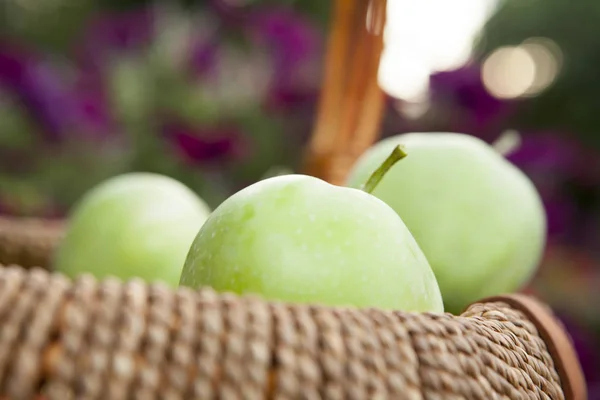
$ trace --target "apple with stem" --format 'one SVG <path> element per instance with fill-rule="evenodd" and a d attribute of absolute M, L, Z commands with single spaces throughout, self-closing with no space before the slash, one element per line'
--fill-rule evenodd
<path fill-rule="evenodd" d="M 210 212 L 207 204 L 185 185 L 167 176 L 149 173 L 129 173 L 109 179 L 90 190 L 73 209 L 69 219 L 66 234 L 56 253 L 54 264 L 56 270 L 72 277 L 87 273 L 99 278 L 113 276 L 124 280 L 137 277 L 149 282 L 160 281 L 173 287 L 177 286 L 185 258 L 199 227 L 204 223 Z"/>
<path fill-rule="evenodd" d="M 537 267 L 544 249 L 546 236 L 546 217 L 540 197 L 534 186 L 525 174 L 503 157 L 503 153 L 511 151 L 518 145 L 518 138 L 510 131 L 496 143 L 497 150 L 483 141 L 470 135 L 455 133 L 407 133 L 385 139 L 377 143 L 361 156 L 352 169 L 347 182 L 348 187 L 360 187 L 363 180 L 375 170 L 391 149 L 402 144 L 411 155 L 406 160 L 393 166 L 372 193 L 393 208 L 406 224 L 429 261 L 439 283 L 447 311 L 458 313 L 467 305 L 484 297 L 518 290 L 531 278 Z"/>
<path fill-rule="evenodd" d="M 336 186 L 311 176 L 297 174 L 277 176 L 260 181 L 234 194 L 217 207 L 200 230 L 188 254 L 180 281 L 181 285 L 192 287 L 210 286 L 218 291 L 227 291 L 241 294 L 252 293 L 271 300 L 339 306 L 374 307 L 412 311 L 443 312 L 443 303 L 438 285 L 426 258 L 399 216 L 386 204 L 368 193 L 394 163 L 406 155 L 399 146 L 388 153 L 387 158 L 369 180 L 364 190 Z"/>

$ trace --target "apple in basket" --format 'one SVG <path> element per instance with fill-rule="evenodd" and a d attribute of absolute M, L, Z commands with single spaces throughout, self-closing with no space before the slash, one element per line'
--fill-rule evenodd
<path fill-rule="evenodd" d="M 393 208 L 403 220 L 423 251 L 435 273 L 441 289 L 447 312 L 460 312 L 463 307 L 486 296 L 517 290 L 531 278 L 539 263 L 546 241 L 546 216 L 538 192 L 526 175 L 502 156 L 495 148 L 475 137 L 457 133 L 408 133 L 385 139 L 375 144 L 358 159 L 347 180 L 348 187 L 359 187 L 364 178 L 369 176 L 395 146 L 402 144 L 410 155 L 406 160 L 393 166 L 372 193 Z"/>
<path fill-rule="evenodd" d="M 260 181 L 234 194 L 214 210 L 195 238 L 185 263 L 180 284 L 194 288 L 209 286 L 217 290 L 241 294 L 254 293 L 267 299 L 291 302 L 418 311 L 443 312 L 443 304 L 438 284 L 425 256 L 399 216 L 385 203 L 368 193 L 388 167 L 406 154 L 398 148 L 387 153 L 389 157 L 371 177 L 365 190 L 336 186 L 311 176 L 299 175 L 282 175 Z"/>
<path fill-rule="evenodd" d="M 153 173 L 129 173 L 109 179 L 90 190 L 73 209 L 69 219 L 66 235 L 58 249 L 54 261 L 55 270 L 72 277 L 85 273 L 90 273 L 98 278 L 113 276 L 124 280 L 135 277 L 150 281 L 161 281 L 176 288 L 186 255 L 199 228 L 211 212 L 205 202 L 186 186 L 171 178 Z"/>

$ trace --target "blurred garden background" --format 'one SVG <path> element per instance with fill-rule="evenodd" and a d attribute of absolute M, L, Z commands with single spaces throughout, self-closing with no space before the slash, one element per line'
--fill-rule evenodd
<path fill-rule="evenodd" d="M 65 0 L 8 0 L 0 3 L 0 214 L 61 218 L 84 191 L 106 178 L 123 172 L 145 170 L 171 175 L 194 189 L 213 207 L 232 193 L 279 168 L 297 170 L 315 118 L 330 3 L 320 0 L 192 0 L 176 2 Z M 386 40 L 379 80 L 388 97 L 382 136 L 412 131 L 454 131 L 472 134 L 491 142 L 508 130 L 520 133 L 523 143 L 509 158 L 530 176 L 542 194 L 549 220 L 549 243 L 540 271 L 527 291 L 535 293 L 557 310 L 575 339 L 590 387 L 590 399 L 600 399 L 600 110 L 600 73 L 600 2 L 589 0 L 390 0 Z"/>

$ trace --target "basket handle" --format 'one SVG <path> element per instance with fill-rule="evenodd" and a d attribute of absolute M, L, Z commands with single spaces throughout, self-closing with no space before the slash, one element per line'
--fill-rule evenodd
<path fill-rule="evenodd" d="M 531 297 L 519 294 L 509 294 L 490 297 L 477 301 L 477 303 L 486 303 L 503 302 L 516 309 L 524 313 L 527 318 L 535 324 L 541 337 L 546 344 L 548 351 L 554 360 L 555 366 L 560 378 L 566 400 L 587 400 L 587 390 L 584 375 L 576 354 L 567 333 L 556 318 L 552 315 L 546 307 Z"/>
<path fill-rule="evenodd" d="M 324 69 L 324 80 L 321 90 L 316 123 L 306 152 L 304 172 L 335 184 L 342 184 L 351 165 L 377 138 L 383 115 L 385 97 L 378 84 L 378 73 L 381 53 L 383 48 L 383 30 L 386 20 L 387 0 L 335 0 L 333 7 L 333 20 L 328 39 Z"/>

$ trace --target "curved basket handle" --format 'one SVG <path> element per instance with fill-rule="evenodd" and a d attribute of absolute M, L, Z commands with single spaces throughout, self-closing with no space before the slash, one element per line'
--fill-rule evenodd
<path fill-rule="evenodd" d="M 371 145 L 377 138 L 384 111 L 385 97 L 378 84 L 378 73 L 381 53 L 383 48 L 383 30 L 386 20 L 387 0 L 336 0 L 334 4 L 333 19 L 328 40 L 324 70 L 324 75 L 316 124 L 308 145 L 304 169 L 307 174 L 315 176 L 334 184 L 341 184 L 354 160 Z"/>
<path fill-rule="evenodd" d="M 536 326 L 541 337 L 544 341 L 554 361 L 556 369 L 560 377 L 565 397 L 566 400 L 587 400 L 587 390 L 583 372 L 574 349 L 569 338 L 567 333 L 556 318 L 551 314 L 547 307 L 542 304 L 531 297 L 520 294 L 509 294 L 486 298 L 477 302 L 481 304 L 486 303 L 504 302 L 510 306 L 523 312 Z"/>

